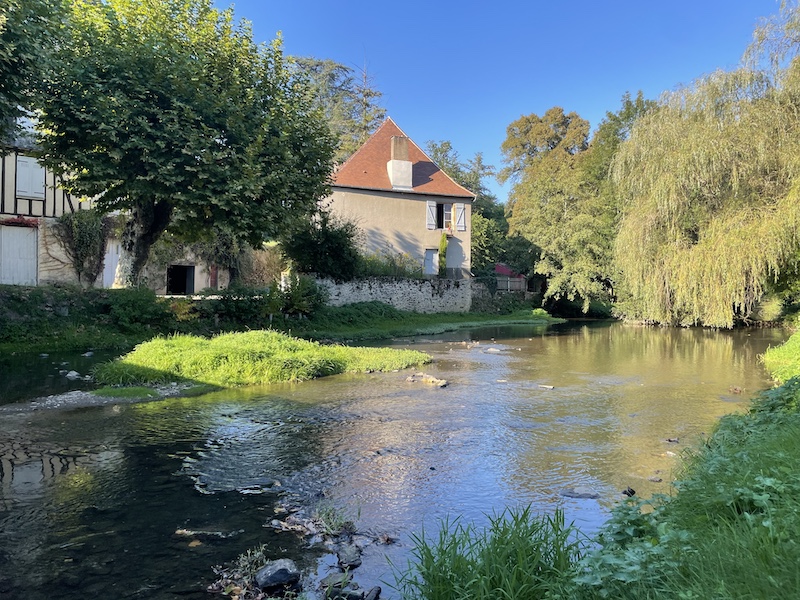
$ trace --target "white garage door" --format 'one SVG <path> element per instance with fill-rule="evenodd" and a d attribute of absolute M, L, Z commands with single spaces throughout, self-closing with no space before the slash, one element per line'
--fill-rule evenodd
<path fill-rule="evenodd" d="M 37 229 L 28 227 L 0 226 L 0 284 L 36 285 L 37 277 Z"/>

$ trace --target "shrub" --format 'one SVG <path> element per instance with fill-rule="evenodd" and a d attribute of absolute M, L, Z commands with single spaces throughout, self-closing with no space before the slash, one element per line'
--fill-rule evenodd
<path fill-rule="evenodd" d="M 422 265 L 408 254 L 386 250 L 385 251 L 362 255 L 358 265 L 357 276 L 362 278 L 373 277 L 391 277 L 401 279 L 423 279 Z"/>
<path fill-rule="evenodd" d="M 282 241 L 283 253 L 293 261 L 296 269 L 302 273 L 315 273 L 321 277 L 328 277 L 338 281 L 347 281 L 354 278 L 359 260 L 359 255 L 356 243 L 358 229 L 354 223 L 339 219 L 323 211 L 316 221 L 311 222 L 305 227 L 293 232 Z"/>
<path fill-rule="evenodd" d="M 289 284 L 283 292 L 283 303 L 282 312 L 288 316 L 299 316 L 308 317 L 315 313 L 320 309 L 325 306 L 329 299 L 329 294 L 327 289 L 316 283 L 312 278 L 301 276 L 295 276 L 290 280 Z"/>
<path fill-rule="evenodd" d="M 267 320 L 269 314 L 265 294 L 266 290 L 236 286 L 227 289 L 205 293 L 197 308 L 205 318 L 213 320 L 214 326 L 226 328 L 260 328 Z"/>
<path fill-rule="evenodd" d="M 53 232 L 70 261 L 80 284 L 90 287 L 94 284 L 103 269 L 106 245 L 106 241 L 111 229 L 111 220 L 104 217 L 94 209 L 66 213 L 59 218 L 53 226 Z"/>
<path fill-rule="evenodd" d="M 101 299 L 100 306 L 105 305 L 105 309 L 110 318 L 112 323 L 125 332 L 135 332 L 144 329 L 155 329 L 159 331 L 167 331 L 173 326 L 174 317 L 163 300 L 159 300 L 153 291 L 144 287 L 135 287 L 122 289 L 106 290 Z"/>

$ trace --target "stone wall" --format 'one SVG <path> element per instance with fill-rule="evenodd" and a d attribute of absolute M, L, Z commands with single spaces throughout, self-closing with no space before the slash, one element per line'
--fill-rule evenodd
<path fill-rule="evenodd" d="M 56 238 L 53 229 L 57 219 L 44 218 L 40 220 L 39 231 L 38 276 L 38 283 L 42 285 L 63 284 L 78 284 L 78 279 L 71 262 L 64 249 Z"/>
<path fill-rule="evenodd" d="M 329 305 L 340 306 L 357 302 L 380 301 L 391 305 L 398 309 L 423 313 L 456 312 L 469 312 L 472 300 L 472 280 L 463 280 L 433 279 L 419 280 L 384 278 L 371 278 L 352 282 L 337 283 L 330 279 L 317 279 L 317 283 L 327 289 L 330 294 Z"/>

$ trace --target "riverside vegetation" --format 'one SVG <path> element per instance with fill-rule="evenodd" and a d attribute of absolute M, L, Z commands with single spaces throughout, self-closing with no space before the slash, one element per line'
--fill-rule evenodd
<path fill-rule="evenodd" d="M 629 498 L 615 508 L 609 520 L 593 540 L 584 536 L 573 525 L 565 525 L 561 512 L 551 516 L 534 516 L 529 508 L 513 509 L 490 519 L 490 526 L 481 532 L 470 525 L 443 523 L 437 537 L 419 536 L 414 556 L 416 561 L 397 573 L 397 589 L 407 598 L 431 600 L 461 598 L 594 598 L 667 599 L 787 598 L 800 596 L 800 581 L 797 570 L 800 559 L 800 485 L 795 474 L 800 451 L 800 332 L 783 346 L 769 350 L 763 360 L 781 386 L 761 393 L 746 413 L 725 416 L 702 446 L 686 453 L 671 496 L 660 495 L 646 500 Z"/>
<path fill-rule="evenodd" d="M 186 334 L 208 337 L 225 332 L 271 329 L 302 338 L 331 342 L 346 342 L 418 334 L 432 334 L 460 328 L 484 325 L 519 323 L 547 323 L 555 321 L 546 312 L 514 299 L 500 300 L 490 307 L 491 312 L 470 313 L 424 314 L 402 311 L 380 302 L 365 302 L 338 308 L 326 306 L 324 293 L 309 279 L 299 278 L 284 291 L 265 289 L 228 289 L 201 296 L 197 299 L 159 298 L 150 290 L 143 288 L 115 289 L 83 289 L 72 287 L 44 287 L 0 286 L 0 352 L 84 351 L 91 349 L 129 350 L 139 343 L 161 335 Z"/>

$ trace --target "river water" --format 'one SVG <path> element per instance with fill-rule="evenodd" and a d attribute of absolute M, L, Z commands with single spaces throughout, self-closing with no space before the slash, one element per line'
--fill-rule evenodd
<path fill-rule="evenodd" d="M 11 598 L 208 598 L 205 587 L 215 579 L 212 568 L 261 543 L 272 558 L 292 557 L 313 577 L 324 575 L 331 558 L 296 535 L 267 527 L 279 505 L 328 506 L 355 520 L 360 533 L 397 538 L 397 543 L 368 545 L 354 578 L 363 586 L 382 585 L 385 597 L 397 597 L 387 585 L 394 581 L 388 560 L 402 566 L 408 560 L 414 534 L 435 532 L 442 519 L 458 515 L 477 524 L 507 506 L 532 505 L 536 512 L 551 512 L 558 506 L 587 534 L 597 530 L 627 486 L 643 497 L 666 492 L 681 451 L 702 438 L 722 414 L 743 410 L 754 393 L 771 385 L 757 358 L 768 346 L 783 343 L 787 334 L 774 328 L 724 332 L 644 328 L 615 323 L 587 322 L 544 327 L 518 326 L 464 331 L 440 336 L 392 341 L 392 345 L 428 351 L 435 359 L 424 371 L 450 383 L 444 389 L 406 380 L 410 372 L 337 376 L 310 382 L 219 392 L 196 398 L 59 410 L 29 410 L 19 403 L 0 406 L 0 596 Z M 567 498 L 565 490 L 580 486 L 598 493 L 597 499 Z"/>

